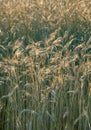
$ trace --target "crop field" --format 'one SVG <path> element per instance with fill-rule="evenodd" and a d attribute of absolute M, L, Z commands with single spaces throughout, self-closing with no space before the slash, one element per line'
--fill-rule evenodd
<path fill-rule="evenodd" d="M 91 1 L 89 0 L 15 0 L 0 0 L 0 130 L 91 130 Z"/>

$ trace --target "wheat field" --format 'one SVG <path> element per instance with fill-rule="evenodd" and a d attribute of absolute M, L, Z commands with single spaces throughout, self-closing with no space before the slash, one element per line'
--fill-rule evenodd
<path fill-rule="evenodd" d="M 91 66 L 91 4 L 90 0 L 25 0 L 1 0 L 0 3 L 0 130 L 91 130 Z"/>

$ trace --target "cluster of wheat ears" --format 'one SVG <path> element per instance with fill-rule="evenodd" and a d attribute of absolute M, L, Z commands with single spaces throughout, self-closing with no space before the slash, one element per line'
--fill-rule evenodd
<path fill-rule="evenodd" d="M 2 0 L 0 3 L 0 130 L 91 130 L 91 4 L 90 0 L 25 0 L 15 0 Z"/>

